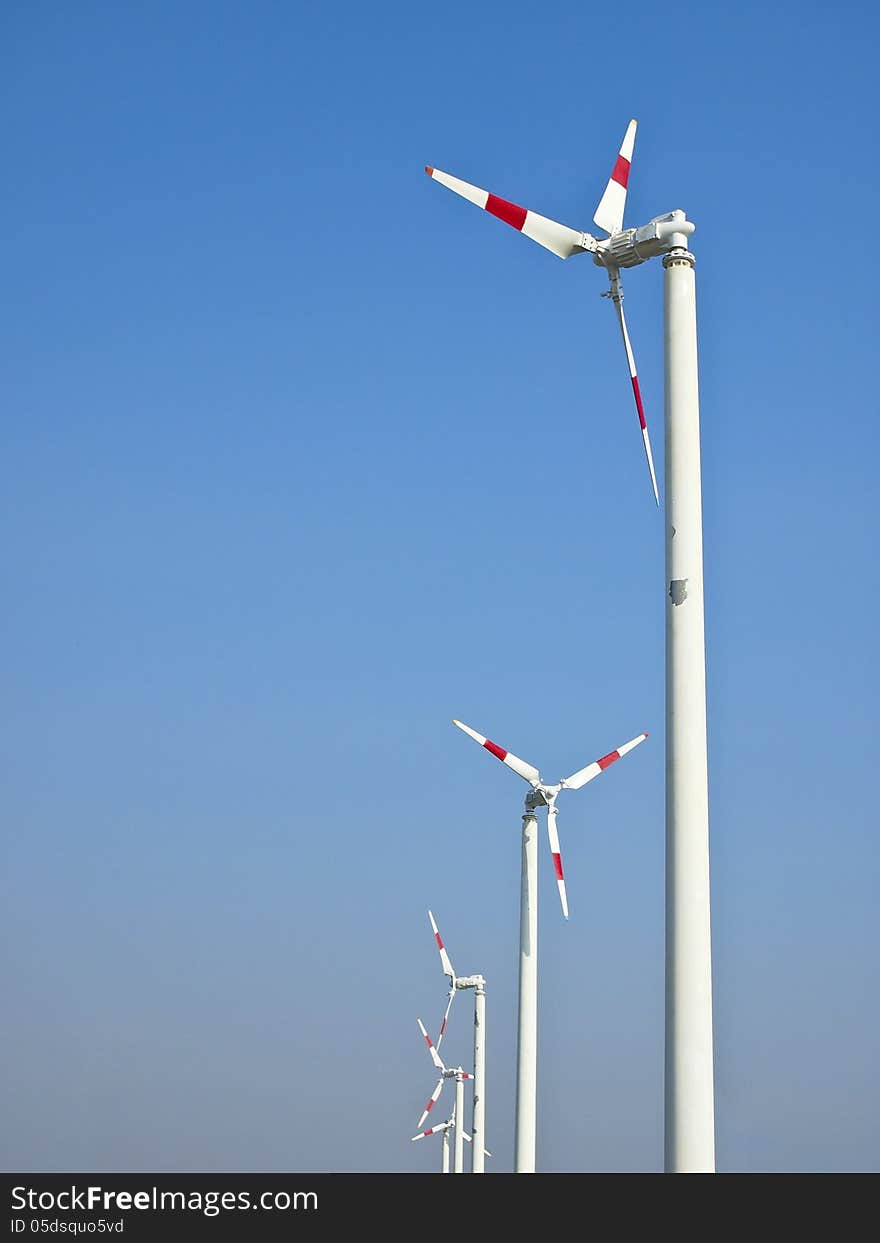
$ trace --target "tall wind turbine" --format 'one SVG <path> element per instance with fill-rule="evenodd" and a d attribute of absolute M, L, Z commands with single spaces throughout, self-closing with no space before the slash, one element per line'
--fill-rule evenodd
<path fill-rule="evenodd" d="M 442 1041 L 453 999 L 457 990 L 474 989 L 474 1085 L 472 1127 L 474 1140 L 472 1173 L 484 1173 L 485 1111 L 485 978 L 481 975 L 457 977 L 452 966 L 450 958 L 438 929 L 433 913 L 429 909 L 428 914 L 435 940 L 439 951 L 442 969 L 449 979 L 450 987 L 447 1005 L 437 1042 L 438 1051 Z"/>
<path fill-rule="evenodd" d="M 558 830 L 556 801 L 561 791 L 580 789 L 645 739 L 648 734 L 642 734 L 554 785 L 542 784 L 538 769 L 456 720 L 456 725 L 529 784 L 531 788 L 526 797 L 523 819 L 520 925 L 519 993 L 515 1159 L 515 1168 L 518 1173 L 535 1173 L 537 1042 L 537 882 L 536 809 L 541 806 L 547 806 L 548 838 L 563 914 L 568 919 L 568 907 Z"/>
<path fill-rule="evenodd" d="M 664 271 L 666 572 L 666 986 L 665 1167 L 668 1171 L 715 1171 L 708 808 L 700 445 L 694 259 L 687 246 L 695 227 L 680 209 L 657 217 L 638 228 L 622 228 L 636 126 L 630 121 L 610 178 L 592 220 L 607 236 L 599 239 L 534 213 L 429 166 L 427 174 L 563 259 L 586 252 L 608 273 L 610 297 L 617 313 L 654 495 L 659 504 L 649 438 L 633 352 L 624 316 L 620 271 L 661 255 Z"/>

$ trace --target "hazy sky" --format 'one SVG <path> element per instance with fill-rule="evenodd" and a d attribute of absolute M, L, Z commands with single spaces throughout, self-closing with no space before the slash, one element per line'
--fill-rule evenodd
<path fill-rule="evenodd" d="M 488 1169 L 512 1169 L 521 782 L 451 726 L 457 716 L 557 779 L 645 729 L 649 741 L 559 808 L 572 919 L 563 923 L 540 824 L 539 1170 L 656 1170 L 662 1167 L 663 969 L 663 517 L 654 508 L 615 319 L 589 257 L 562 262 L 423 176 L 429 163 L 582 230 L 590 223 L 629 117 L 639 119 L 626 222 L 682 207 L 695 222 L 702 409 L 718 1162 L 721 1170 L 879 1169 L 876 763 L 877 665 L 876 161 L 876 7 L 808 4 L 550 9 L 521 4 L 48 3 L 8 5 L 2 20 L 5 597 L 3 659 L 5 1030 L 2 1166 L 8 1170 L 433 1171 L 437 1141 L 409 1142 L 434 1078 L 415 1020 L 437 1027 L 446 994 L 425 911 L 433 906 L 457 970 L 487 976 Z M 661 269 L 656 262 L 626 274 L 627 309 L 663 492 Z M 464 994 L 453 1009 L 449 1058 L 469 1058 L 472 1001 Z"/>

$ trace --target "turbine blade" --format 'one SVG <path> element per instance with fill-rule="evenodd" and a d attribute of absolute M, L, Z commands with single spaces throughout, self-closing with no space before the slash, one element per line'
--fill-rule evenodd
<path fill-rule="evenodd" d="M 417 1124 L 420 1127 L 440 1096 L 445 1079 L 442 1075 L 434 1091 L 431 1096 Z"/>
<path fill-rule="evenodd" d="M 649 435 L 646 423 L 635 362 L 624 314 L 623 301 L 619 278 L 612 280 L 612 291 L 616 285 L 620 296 L 611 296 L 617 313 L 622 335 L 641 430 L 655 501 L 659 507 L 659 496 Z"/>
<path fill-rule="evenodd" d="M 515 772 L 531 784 L 538 783 L 540 779 L 540 774 L 538 770 L 526 762 L 520 759 L 457 720 L 452 722 Z"/>
<path fill-rule="evenodd" d="M 629 123 L 611 176 L 593 218 L 597 226 L 610 234 L 618 233 L 622 228 L 629 175 L 637 126 L 637 122 L 634 118 Z"/>
<path fill-rule="evenodd" d="M 630 741 L 566 778 L 561 783 L 561 788 L 575 790 L 580 788 L 596 777 L 612 764 L 633 749 L 648 737 L 648 733 L 643 733 Z"/>
<path fill-rule="evenodd" d="M 469 1143 L 473 1142 L 471 1135 L 465 1131 L 463 1131 L 462 1134 L 465 1141 Z M 490 1151 L 484 1148 L 483 1151 L 485 1156 L 491 1157 L 492 1155 Z M 422 1136 L 417 1136 L 415 1138 L 419 1138 Z"/>
<path fill-rule="evenodd" d="M 450 981 L 454 986 L 455 978 L 455 974 L 449 957 L 438 929 L 433 913 L 429 910 L 429 918 L 437 945 L 439 950 L 443 972 L 450 977 Z"/>
<path fill-rule="evenodd" d="M 443 1019 L 440 1027 L 437 1044 L 438 1050 L 446 1031 L 449 1014 L 456 990 L 453 986 L 450 990 L 449 997 Z"/>
<path fill-rule="evenodd" d="M 497 217 L 561 258 L 565 259 L 575 254 L 595 249 L 595 240 L 590 236 L 500 198 L 487 191 L 427 165 L 425 171 L 432 178 L 482 209 Z"/>
<path fill-rule="evenodd" d="M 446 1069 L 420 1018 L 417 1019 L 418 1025 L 425 1040 L 431 1057 L 436 1067 L 442 1071 Z"/>
<path fill-rule="evenodd" d="M 429 1136 L 433 1134 L 442 1132 L 448 1130 L 454 1123 L 450 1120 L 423 1131 L 411 1138 L 413 1142 Z"/>
<path fill-rule="evenodd" d="M 556 820 L 557 812 L 556 806 L 551 803 L 548 807 L 548 832 L 550 849 L 553 861 L 561 904 L 564 917 L 568 919 L 569 915 L 561 852 Z"/>

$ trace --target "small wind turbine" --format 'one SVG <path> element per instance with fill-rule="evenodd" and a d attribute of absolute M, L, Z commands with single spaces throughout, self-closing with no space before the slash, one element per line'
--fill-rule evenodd
<path fill-rule="evenodd" d="M 437 1042 L 437 1049 L 439 1049 L 446 1027 L 453 999 L 457 990 L 474 988 L 474 1085 L 472 1129 L 477 1140 L 485 1136 L 485 978 L 480 975 L 457 977 L 437 926 L 433 913 L 429 910 L 428 915 L 440 956 L 442 970 L 448 976 L 450 983 L 449 998 Z M 474 1145 L 472 1173 L 484 1173 L 483 1148 L 481 1142 Z"/>
<path fill-rule="evenodd" d="M 523 820 L 520 926 L 519 1016 L 517 1057 L 516 1172 L 535 1172 L 536 1120 L 537 1012 L 537 853 L 535 836 L 537 807 L 546 806 L 548 810 L 548 837 L 563 913 L 568 919 L 568 908 L 560 846 L 556 822 L 556 799 L 562 790 L 578 790 L 647 738 L 645 732 L 554 785 L 542 784 L 538 769 L 504 749 L 456 719 L 456 725 L 529 784 L 531 788 L 526 798 Z"/>
<path fill-rule="evenodd" d="M 449 1131 L 455 1127 L 455 1105 L 452 1113 L 446 1121 L 419 1133 L 411 1138 L 413 1142 L 441 1132 L 443 1136 L 441 1160 L 441 1172 L 445 1174 L 450 1172 L 449 1165 Z M 473 1137 L 465 1131 L 461 1133 L 465 1142 L 473 1143 Z M 491 1157 L 492 1153 L 483 1148 L 483 1155 Z"/>
<path fill-rule="evenodd" d="M 418 1025 L 427 1045 L 432 1060 L 441 1073 L 437 1084 L 417 1124 L 420 1127 L 438 1100 L 446 1079 L 454 1079 L 456 1087 L 455 1103 L 454 1172 L 459 1173 L 463 1172 L 464 1106 L 464 1080 L 473 1080 L 473 1075 L 464 1071 L 462 1067 L 447 1068 L 440 1057 L 421 1020 L 417 1019 Z"/>
<path fill-rule="evenodd" d="M 450 1171 L 449 1164 L 449 1131 L 455 1127 L 455 1110 L 453 1106 L 453 1112 L 447 1120 L 419 1133 L 411 1138 L 413 1142 L 435 1134 L 442 1134 L 441 1165 L 441 1172 L 447 1175 Z"/>
<path fill-rule="evenodd" d="M 429 166 L 425 170 L 434 179 L 562 258 L 592 252 L 594 263 L 606 269 L 610 287 L 607 292 L 617 312 L 655 500 L 659 503 L 653 461 L 634 357 L 624 315 L 620 272 L 661 256 L 664 271 L 666 650 L 666 931 L 665 1169 L 677 1172 L 712 1172 L 715 1166 L 707 738 L 699 395 L 694 259 L 687 246 L 696 227 L 680 209 L 658 216 L 639 228 L 622 228 L 636 128 L 634 119 L 629 124 L 609 181 L 592 219 L 608 236 L 601 240 L 534 213 Z"/>

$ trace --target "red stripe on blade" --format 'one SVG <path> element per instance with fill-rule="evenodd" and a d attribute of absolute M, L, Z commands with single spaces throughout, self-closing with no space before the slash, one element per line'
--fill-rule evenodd
<path fill-rule="evenodd" d="M 614 762 L 620 758 L 620 753 L 616 750 L 599 759 L 597 762 L 601 770 L 604 770 Z"/>
<path fill-rule="evenodd" d="M 490 194 L 489 194 L 485 208 L 489 212 L 518 230 L 522 230 L 527 214 L 526 209 Z"/>
<path fill-rule="evenodd" d="M 503 762 L 506 759 L 508 752 L 487 739 L 483 746 L 491 753 Z"/>
<path fill-rule="evenodd" d="M 621 155 L 618 155 L 612 174 L 612 179 L 624 188 L 627 187 L 630 168 L 630 161 Z"/>
<path fill-rule="evenodd" d="M 646 428 L 646 424 L 639 384 L 637 376 L 632 376 L 631 379 L 636 402 L 640 426 L 644 431 Z"/>
<path fill-rule="evenodd" d="M 442 940 L 438 931 L 435 936 L 438 948 L 442 950 L 444 948 Z"/>
<path fill-rule="evenodd" d="M 552 856 L 557 878 L 557 879 L 561 880 L 564 878 L 561 858 L 561 854 L 553 854 Z"/>

